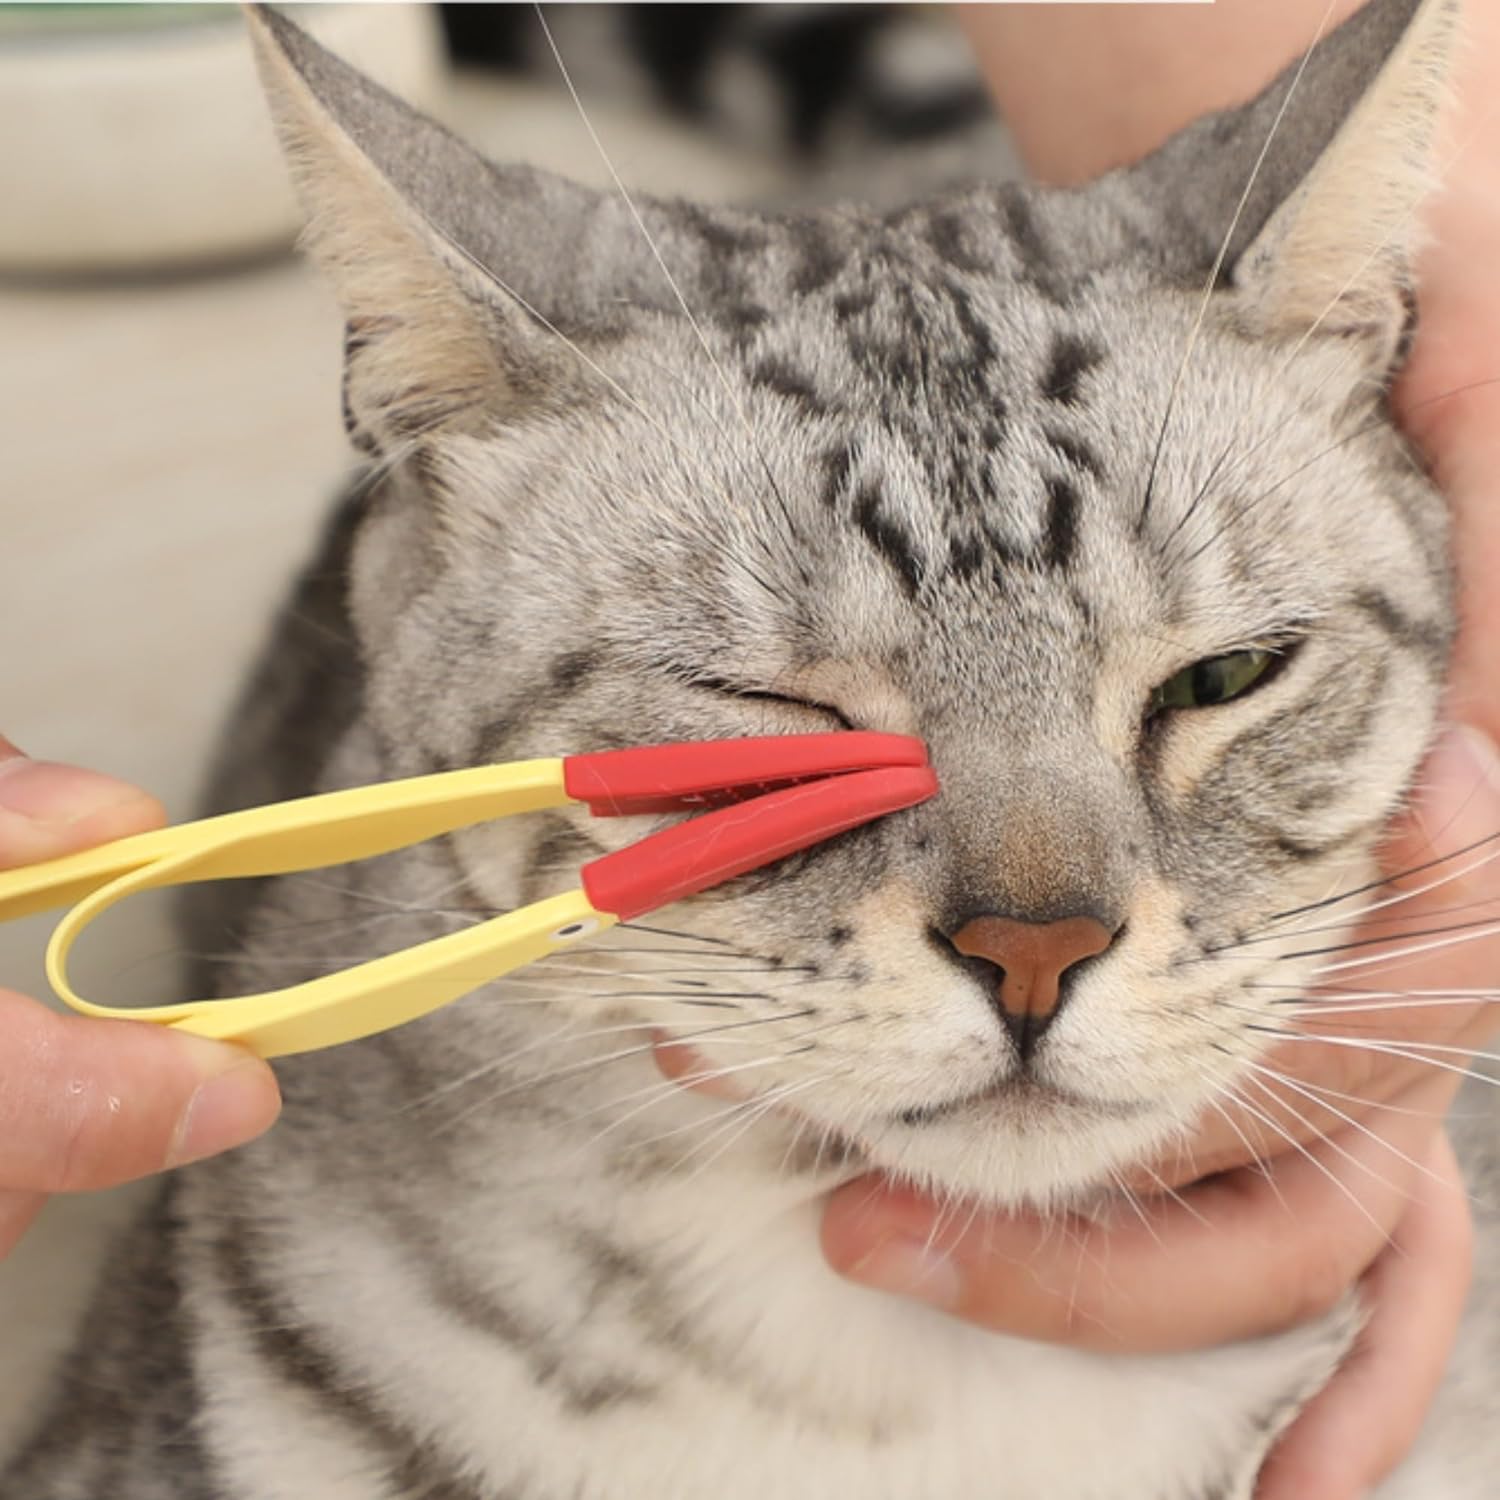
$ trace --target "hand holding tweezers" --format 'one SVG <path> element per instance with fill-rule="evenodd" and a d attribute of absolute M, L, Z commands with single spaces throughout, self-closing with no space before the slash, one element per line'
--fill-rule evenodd
<path fill-rule="evenodd" d="M 921 741 L 894 735 L 846 732 L 667 745 L 478 767 L 324 794 L 157 830 L 53 861 L 0 874 L 0 921 L 71 904 L 46 950 L 48 979 L 64 1003 L 91 1016 L 153 1022 L 232 1042 L 268 1057 L 332 1046 L 406 1023 L 518 967 L 613 925 L 725 881 L 934 795 L 938 785 Z M 132 893 L 196 881 L 290 873 L 366 858 L 484 821 L 575 803 L 586 804 L 596 816 L 699 812 L 582 867 L 579 888 L 401 951 L 282 989 L 237 998 L 118 1010 L 81 999 L 69 984 L 66 966 L 71 945 L 91 920 Z"/>

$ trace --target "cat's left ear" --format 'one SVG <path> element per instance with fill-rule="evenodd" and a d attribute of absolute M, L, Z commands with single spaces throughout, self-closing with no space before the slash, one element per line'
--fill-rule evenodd
<path fill-rule="evenodd" d="M 1375 78 L 1356 103 L 1308 175 L 1272 215 L 1229 272 L 1242 322 L 1255 336 L 1298 339 L 1320 331 L 1359 341 L 1364 372 L 1385 375 L 1400 358 L 1413 316 L 1413 262 L 1422 234 L 1420 207 L 1436 183 L 1433 149 L 1436 117 L 1446 95 L 1455 37 L 1457 6 L 1450 0 L 1424 0 Z"/>
<path fill-rule="evenodd" d="M 1369 0 L 1253 100 L 1187 127 L 1144 161 L 1115 174 L 1109 186 L 1133 223 L 1161 226 L 1152 236 L 1163 271 L 1182 286 L 1200 285 L 1213 268 L 1245 331 L 1257 337 L 1295 340 L 1317 333 L 1345 337 L 1360 354 L 1354 377 L 1387 376 L 1401 349 L 1410 318 L 1412 267 L 1421 232 L 1420 206 L 1434 184 L 1434 137 L 1437 114 L 1446 94 L 1456 42 L 1459 0 Z"/>

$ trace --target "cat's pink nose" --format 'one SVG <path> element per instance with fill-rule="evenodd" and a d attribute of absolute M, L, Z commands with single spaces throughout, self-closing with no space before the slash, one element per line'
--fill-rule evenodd
<path fill-rule="evenodd" d="M 1107 949 L 1116 935 L 1097 919 L 1080 915 L 1045 923 L 1032 923 L 1006 917 L 987 915 L 969 921 L 949 938 L 951 945 L 963 956 L 980 959 L 1000 970 L 997 998 L 1000 1014 L 1023 1056 L 1027 1055 L 1059 1008 L 1064 973 L 1074 965 Z"/>

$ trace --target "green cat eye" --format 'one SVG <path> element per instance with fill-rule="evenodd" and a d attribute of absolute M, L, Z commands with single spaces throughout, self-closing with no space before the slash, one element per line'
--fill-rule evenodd
<path fill-rule="evenodd" d="M 1196 708 L 1220 704 L 1240 696 L 1257 683 L 1278 659 L 1278 653 L 1264 649 L 1248 649 L 1199 661 L 1177 673 L 1155 689 L 1150 703 L 1153 712 L 1171 708 Z"/>

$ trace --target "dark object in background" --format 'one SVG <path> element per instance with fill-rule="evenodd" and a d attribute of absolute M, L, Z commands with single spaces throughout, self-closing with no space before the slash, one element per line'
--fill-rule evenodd
<path fill-rule="evenodd" d="M 962 37 L 942 10 L 894 5 L 623 4 L 559 6 L 545 12 L 564 58 L 581 87 L 619 89 L 622 82 L 672 112 L 738 135 L 754 134 L 800 156 L 817 156 L 841 141 L 908 143 L 939 136 L 991 115 L 991 105 Z M 556 69 L 531 4 L 448 4 L 440 8 L 455 62 L 555 75 Z"/>

